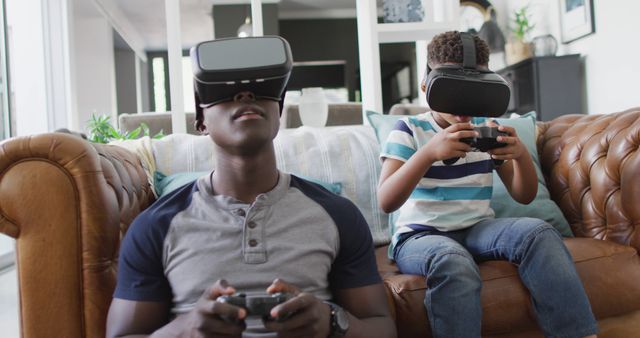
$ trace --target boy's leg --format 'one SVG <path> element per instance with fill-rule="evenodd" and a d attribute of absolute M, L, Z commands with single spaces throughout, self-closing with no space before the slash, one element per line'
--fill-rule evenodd
<path fill-rule="evenodd" d="M 546 336 L 563 337 L 582 337 L 597 333 L 597 325 L 580 279 L 576 271 L 570 254 L 566 248 L 559 233 L 550 225 L 542 220 L 531 218 L 508 218 L 483 221 L 472 227 L 464 241 L 466 247 L 476 259 L 482 260 L 505 259 L 517 265 L 521 279 L 530 292 L 539 323 Z"/>
<path fill-rule="evenodd" d="M 478 268 L 472 257 L 464 247 L 454 240 L 440 235 L 416 235 L 406 240 L 396 249 L 395 260 L 399 268 L 404 274 L 426 275 L 428 288 L 426 292 L 425 303 L 432 331 L 434 337 L 480 337 L 482 315 L 480 301 L 481 280 Z"/>

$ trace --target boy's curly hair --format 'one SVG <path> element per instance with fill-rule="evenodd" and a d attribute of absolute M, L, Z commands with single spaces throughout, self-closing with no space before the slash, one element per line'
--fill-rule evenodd
<path fill-rule="evenodd" d="M 432 39 L 427 48 L 428 54 L 428 62 L 430 66 L 446 63 L 463 63 L 463 45 L 462 40 L 458 31 L 451 31 L 439 34 Z M 489 48 L 486 42 L 474 34 L 474 39 L 476 51 L 476 63 L 479 65 L 487 65 L 489 61 Z"/>

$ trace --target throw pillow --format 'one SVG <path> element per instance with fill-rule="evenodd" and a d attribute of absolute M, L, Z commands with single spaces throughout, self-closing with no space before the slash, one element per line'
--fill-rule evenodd
<path fill-rule="evenodd" d="M 542 173 L 537 151 L 536 140 L 536 115 L 534 111 L 521 116 L 520 118 L 500 118 L 494 120 L 499 124 L 513 127 L 521 140 L 529 152 L 532 158 L 536 172 L 538 184 L 537 194 L 534 200 L 530 203 L 525 205 L 517 202 L 511 196 L 496 172 L 493 173 L 493 189 L 491 205 L 497 217 L 503 218 L 510 217 L 531 217 L 541 219 L 552 225 L 565 237 L 574 237 L 569 225 L 557 204 L 550 199 L 550 194 L 548 190 Z"/>
<path fill-rule="evenodd" d="M 404 115 L 384 115 L 376 112 L 370 111 L 366 111 L 366 117 L 370 124 L 374 129 L 376 137 L 381 147 L 384 144 L 389 134 L 393 129 L 397 121 L 406 116 Z"/>
<path fill-rule="evenodd" d="M 541 219 L 551 224 L 565 237 L 573 237 L 570 227 L 556 203 L 552 201 L 540 168 L 536 144 L 536 115 L 534 111 L 517 118 L 499 118 L 494 120 L 499 124 L 513 127 L 521 140 L 525 145 L 533 160 L 537 175 L 538 185 L 538 190 L 535 200 L 526 205 L 518 203 L 512 197 L 495 171 L 491 206 L 494 210 L 497 218 L 512 217 L 531 217 Z M 406 116 L 396 115 L 385 115 L 367 110 L 366 115 L 369 122 L 374 129 L 381 146 L 393 128 L 397 120 Z M 390 222 L 395 218 L 390 217 Z"/>
<path fill-rule="evenodd" d="M 192 182 L 201 177 L 209 174 L 209 171 L 189 172 L 183 172 L 170 175 L 165 175 L 157 170 L 154 175 L 156 192 L 159 198 L 180 187 Z M 328 183 L 315 179 L 298 175 L 295 175 L 301 178 L 320 185 L 329 191 L 340 196 L 342 189 L 341 183 Z"/>

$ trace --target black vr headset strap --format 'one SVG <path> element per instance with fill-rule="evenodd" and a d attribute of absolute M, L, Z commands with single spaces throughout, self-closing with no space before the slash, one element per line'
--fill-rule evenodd
<path fill-rule="evenodd" d="M 462 41 L 463 47 L 463 68 L 468 69 L 476 69 L 476 52 L 474 39 L 473 35 L 465 32 L 461 32 L 460 37 Z"/>

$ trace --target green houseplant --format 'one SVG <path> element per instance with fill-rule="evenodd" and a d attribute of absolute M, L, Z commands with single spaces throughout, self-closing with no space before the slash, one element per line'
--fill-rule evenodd
<path fill-rule="evenodd" d="M 531 15 L 529 11 L 529 5 L 527 5 L 515 11 L 514 11 L 510 26 L 511 35 L 511 39 L 505 46 L 505 55 L 507 63 L 510 64 L 516 63 L 532 56 L 532 49 L 530 41 L 528 41 L 528 35 L 535 27 L 531 20 Z"/>
<path fill-rule="evenodd" d="M 123 131 L 118 131 L 110 122 L 110 116 L 104 115 L 98 116 L 92 115 L 91 119 L 88 121 L 87 126 L 89 130 L 89 141 L 96 143 L 101 143 L 105 144 L 115 140 L 126 140 L 135 139 L 144 136 L 149 136 L 149 129 L 147 125 L 143 123 L 137 128 L 129 132 Z M 154 139 L 158 139 L 164 136 L 162 129 L 160 132 L 151 137 Z"/>

